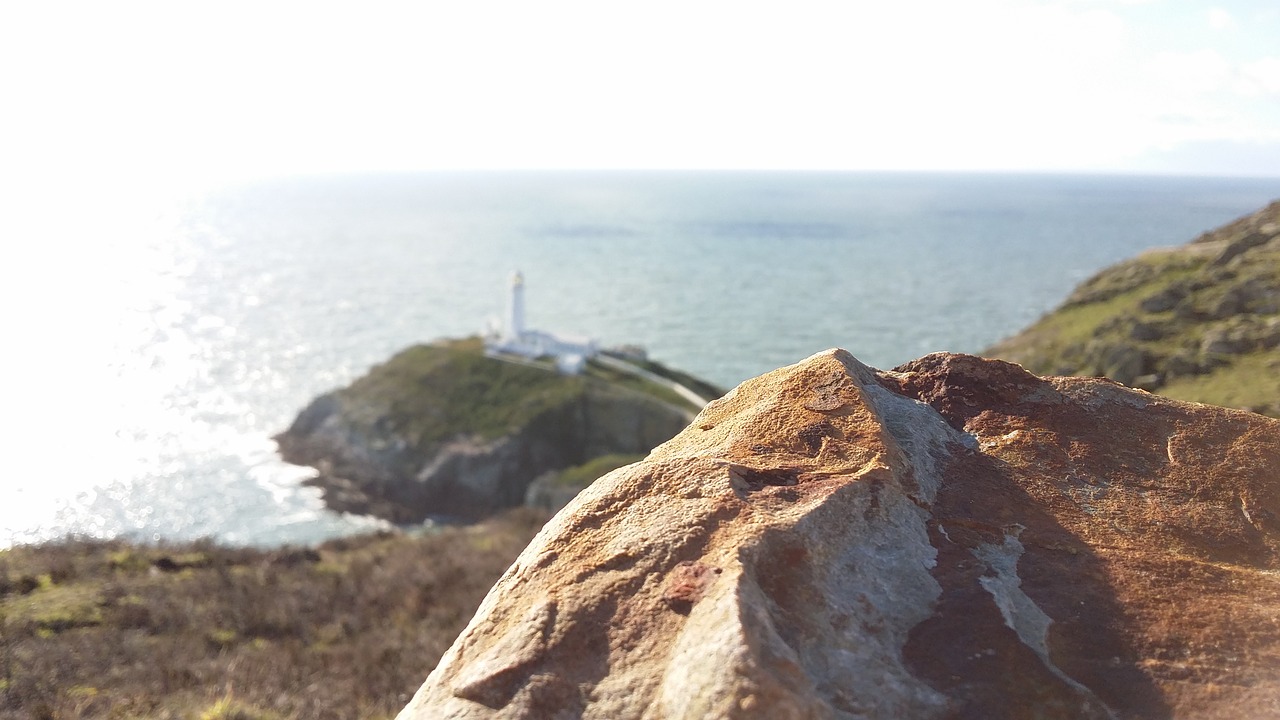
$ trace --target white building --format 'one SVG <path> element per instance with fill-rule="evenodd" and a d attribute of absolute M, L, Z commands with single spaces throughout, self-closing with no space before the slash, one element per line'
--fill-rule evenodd
<path fill-rule="evenodd" d="M 484 338 L 487 353 L 513 355 L 529 359 L 553 357 L 560 371 L 567 374 L 576 374 L 582 371 L 587 360 L 596 356 L 598 349 L 596 341 L 590 338 L 561 335 L 525 328 L 524 281 L 522 274 L 518 271 L 512 275 L 506 316 L 501 328 L 494 329 Z"/>

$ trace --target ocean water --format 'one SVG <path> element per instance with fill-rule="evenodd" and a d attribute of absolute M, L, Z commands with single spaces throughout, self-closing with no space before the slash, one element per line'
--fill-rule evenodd
<path fill-rule="evenodd" d="M 0 547 L 74 534 L 163 540 L 209 536 L 235 544 L 305 543 L 379 526 L 377 521 L 327 512 L 315 492 L 298 484 L 310 472 L 278 462 L 271 440 L 313 396 L 346 383 L 409 344 L 477 333 L 502 311 L 510 271 L 524 271 L 529 325 L 645 346 L 652 357 L 726 386 L 829 347 L 842 346 L 869 364 L 888 368 L 934 350 L 975 352 L 1033 321 L 1099 268 L 1151 247 L 1178 244 L 1280 197 L 1280 179 L 805 173 L 458 173 L 279 180 L 136 204 L 137 212 L 114 212 L 115 204 L 73 202 L 46 213 L 49 223 L 4 228 L 13 252 L 4 273 L 7 472 L 0 512 Z"/>

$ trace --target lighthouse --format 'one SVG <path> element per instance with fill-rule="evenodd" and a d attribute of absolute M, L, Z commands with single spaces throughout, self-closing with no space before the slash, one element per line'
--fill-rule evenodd
<path fill-rule="evenodd" d="M 531 360 L 550 357 L 559 371 L 565 374 L 579 374 L 584 368 L 587 360 L 595 357 L 599 351 L 594 338 L 567 336 L 534 329 L 528 329 L 525 324 L 525 284 L 523 274 L 517 270 L 511 277 L 506 316 L 501 328 L 492 327 L 485 337 L 486 354 L 495 357 L 516 357 Z"/>
<path fill-rule="evenodd" d="M 507 317 L 504 329 L 504 341 L 518 343 L 525 331 L 524 288 L 524 279 L 521 271 L 516 271 L 511 278 L 511 283 Z"/>

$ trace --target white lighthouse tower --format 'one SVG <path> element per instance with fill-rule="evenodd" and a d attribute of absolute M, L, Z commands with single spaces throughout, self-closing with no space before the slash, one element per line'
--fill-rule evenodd
<path fill-rule="evenodd" d="M 596 357 L 598 350 L 595 340 L 588 337 L 571 337 L 534 329 L 528 329 L 525 324 L 524 281 L 522 273 L 516 271 L 511 278 L 506 317 L 501 329 L 492 328 L 485 338 L 486 353 L 492 356 L 515 356 L 526 359 L 551 358 L 561 373 L 576 374 L 582 371 L 588 359 Z"/>
<path fill-rule="evenodd" d="M 521 271 L 517 271 L 512 275 L 507 317 L 504 329 L 504 340 L 509 343 L 519 343 L 525 331 L 524 284 L 524 279 Z"/>

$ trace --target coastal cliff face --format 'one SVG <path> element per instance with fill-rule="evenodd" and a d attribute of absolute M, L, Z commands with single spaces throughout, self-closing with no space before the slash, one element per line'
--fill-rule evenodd
<path fill-rule="evenodd" d="M 1280 201 L 1253 214 L 1239 219 L 1179 247 L 1153 250 L 1104 270 L 1078 287 L 1063 305 L 1027 329 L 984 351 L 984 355 L 1018 362 L 1034 372 L 1102 376 L 1171 397 L 1247 409 L 1280 418 Z"/>
<path fill-rule="evenodd" d="M 541 474 L 579 465 L 597 457 L 617 453 L 642 454 L 678 433 L 697 411 L 673 393 L 666 397 L 637 379 L 595 368 L 580 376 L 564 376 L 544 368 L 486 358 L 478 339 L 421 345 L 404 351 L 349 386 L 314 400 L 277 440 L 282 457 L 289 462 L 316 467 L 320 475 L 312 482 L 324 489 L 326 505 L 336 510 L 375 515 L 397 522 L 419 522 L 431 514 L 473 520 L 524 503 L 529 484 Z"/>
<path fill-rule="evenodd" d="M 1280 423 L 1256 414 L 1168 400 L 1100 379 L 1035 377 L 1014 364 L 936 353 L 889 372 L 877 371 L 836 349 L 749 381 L 709 405 L 685 430 L 641 461 L 600 478 L 548 524 L 489 593 L 476 615 L 398 718 L 954 718 L 1275 717 L 1280 708 Z"/>

